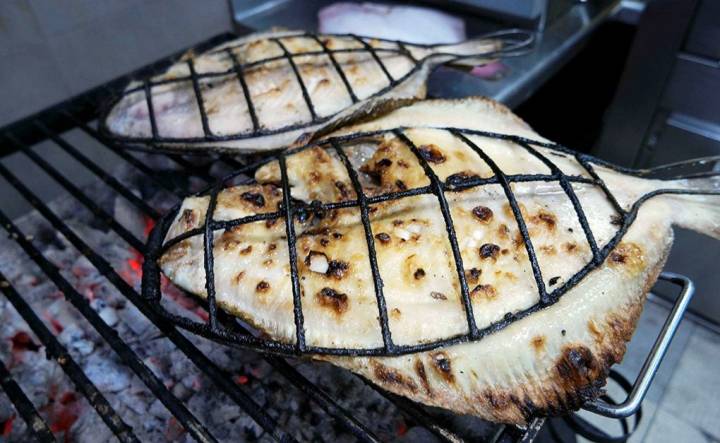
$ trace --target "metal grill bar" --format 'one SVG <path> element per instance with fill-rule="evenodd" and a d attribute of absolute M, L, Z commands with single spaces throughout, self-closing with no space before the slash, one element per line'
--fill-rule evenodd
<path fill-rule="evenodd" d="M 277 427 L 277 423 L 233 383 L 225 373 L 206 357 L 186 338 L 171 325 L 158 316 L 140 297 L 114 270 L 109 263 L 97 254 L 61 221 L 0 163 L 0 173 L 59 231 L 97 268 L 100 273 L 127 298 L 179 348 L 187 356 L 204 372 L 234 401 L 259 424 L 279 441 L 293 440 Z M 47 263 L 48 269 L 42 268 L 63 292 L 72 291 L 74 298 L 70 302 L 85 304 L 86 309 L 97 315 L 86 302 L 45 258 L 23 238 L 14 238 L 19 242 L 24 241 L 31 249 L 26 251 L 37 263 Z M 188 430 L 194 429 L 201 430 L 197 425 L 187 420 L 181 409 L 185 409 L 168 390 L 165 399 L 179 404 L 180 416 L 168 407 Z M 114 334 L 114 340 L 129 349 L 102 320 L 95 320 L 90 323 L 96 328 L 104 326 Z M 156 382 L 166 390 L 163 384 L 155 378 Z M 139 364 L 148 371 L 142 362 L 138 360 Z M 148 386 L 158 395 L 150 384 Z M 84 316 L 90 320 L 81 309 Z M 0 222 L 4 219 L 0 216 Z"/>
<path fill-rule="evenodd" d="M 187 60 L 187 65 L 190 73 L 190 77 L 192 82 L 193 89 L 201 119 L 202 128 L 205 136 L 213 135 L 209 127 L 208 117 L 207 115 L 203 98 L 193 60 Z"/>
<path fill-rule="evenodd" d="M 66 297 L 98 332 L 118 355 L 161 401 L 195 439 L 202 441 L 216 441 L 205 428 L 145 365 L 142 361 L 105 321 L 92 309 L 87 301 L 60 273 L 57 267 L 46 259 L 26 238 L 22 232 L 8 218 L 0 209 L 0 222 L 12 237 L 22 248 L 40 267 L 59 289 L 64 293 Z M 74 244 L 79 244 L 81 252 L 85 252 L 90 249 L 70 230 L 34 195 L 11 173 L 0 163 L 0 174 L 28 200 L 57 229 Z M 99 269 L 102 275 L 103 270 Z"/>
<path fill-rule="evenodd" d="M 408 48 L 407 48 L 403 42 L 398 41 L 397 44 L 401 51 L 403 55 L 404 55 L 410 59 L 413 63 L 417 63 L 418 61 L 412 54 Z"/>
<path fill-rule="evenodd" d="M 215 182 L 216 178 L 203 171 L 200 166 L 191 162 L 184 158 L 179 154 L 174 154 L 166 153 L 165 156 L 173 161 L 180 166 L 188 171 L 193 175 L 199 177 L 207 183 Z"/>
<path fill-rule="evenodd" d="M 105 147 L 143 173 L 154 182 L 169 192 L 181 198 L 185 197 L 187 193 L 175 185 L 164 180 L 154 171 L 131 154 L 125 149 L 120 148 L 115 144 L 101 138 L 96 130 L 74 117 L 72 114 L 65 112 L 64 115 L 70 119 L 88 135 L 99 142 Z"/>
<path fill-rule="evenodd" d="M 36 126 L 48 136 L 56 144 L 91 171 L 95 175 L 125 198 L 136 206 L 147 215 L 153 218 L 157 218 L 161 215 L 141 199 L 131 192 L 121 184 L 113 177 L 104 171 L 98 166 L 92 162 L 84 155 L 64 140 L 52 132 L 41 122 L 37 122 Z"/>
<path fill-rule="evenodd" d="M 81 368 L 71 356 L 67 350 L 56 338 L 37 316 L 31 307 L 9 283 L 0 287 L 3 293 L 45 347 L 47 357 L 54 359 L 64 372 L 71 380 L 78 391 L 82 394 L 108 427 L 122 443 L 134 443 L 139 441 L 134 434 L 132 430 L 122 419 L 112 407 L 103 395 L 84 373 Z M 6 277 L 0 271 L 0 281 L 7 281 Z"/>
<path fill-rule="evenodd" d="M 461 289 L 461 296 L 468 326 L 468 334 L 473 338 L 477 337 L 479 332 L 475 320 L 473 312 L 473 308 L 466 279 L 462 256 L 458 244 L 453 222 L 441 182 L 421 153 L 417 147 L 403 131 L 395 129 L 394 133 L 412 152 L 415 156 L 420 164 L 426 176 L 430 181 L 433 188 L 433 192 L 437 197 L 443 217 L 451 248 Z"/>
<path fill-rule="evenodd" d="M 368 212 L 368 202 L 357 174 L 344 151 L 334 138 L 329 141 L 342 161 L 350 178 L 356 194 L 368 249 L 368 254 L 372 275 L 376 297 L 379 314 L 379 319 L 384 348 L 387 352 L 391 352 L 394 346 L 389 325 L 386 302 L 383 290 L 383 282 L 379 270 L 372 228 Z"/>
<path fill-rule="evenodd" d="M 216 184 L 211 192 L 210 199 L 206 213 L 205 226 L 203 237 L 204 251 L 205 285 L 209 307 L 209 318 L 208 320 L 211 331 L 217 331 L 217 307 L 215 291 L 214 262 L 213 252 L 214 248 L 213 238 L 214 234 L 212 227 L 212 221 L 216 206 L 220 184 Z"/>
<path fill-rule="evenodd" d="M 344 71 L 334 55 L 332 51 L 330 51 L 325 42 L 321 40 L 318 36 L 313 34 L 311 37 L 321 46 L 331 61 L 337 73 L 340 77 L 353 103 L 357 103 L 358 99 Z"/>
<path fill-rule="evenodd" d="M 280 39 L 272 39 L 279 46 L 292 69 L 301 91 L 311 117 L 311 121 L 316 121 L 318 117 L 304 81 L 300 72 L 293 58 L 293 54 L 290 53 Z"/>
<path fill-rule="evenodd" d="M 571 202 L 585 235 L 593 255 L 593 261 L 600 261 L 601 259 L 597 244 L 588 222 L 586 215 L 578 198 L 567 178 L 563 172 L 552 162 L 545 156 L 535 149 L 528 143 L 521 142 L 520 145 L 546 165 L 550 169 L 551 173 L 557 176 L 560 185 Z"/>
<path fill-rule="evenodd" d="M 293 301 L 293 312 L 296 331 L 296 345 L 298 352 L 303 352 L 306 346 L 305 341 L 304 320 L 302 308 L 301 290 L 298 277 L 297 263 L 296 239 L 294 225 L 293 210 L 285 156 L 281 155 L 279 158 L 279 163 L 283 193 L 283 209 L 286 225 L 286 229 L 292 289 Z"/>
<path fill-rule="evenodd" d="M 288 364 L 282 360 L 277 358 L 266 356 L 266 360 L 276 369 L 284 375 L 297 387 L 317 403 L 330 415 L 362 441 L 376 441 L 376 437 L 363 425 L 356 420 L 345 410 L 336 403 L 324 392 L 310 382 Z M 104 145 L 110 148 L 109 144 L 104 143 Z M 150 319 L 153 321 L 157 324 L 156 320 Z M 101 217 L 101 221 L 106 220 Z M 135 238 L 136 242 L 140 241 Z"/>
<path fill-rule="evenodd" d="M 456 137 L 462 141 L 475 152 L 490 168 L 498 179 L 499 183 L 502 187 L 515 218 L 525 246 L 531 266 L 538 290 L 541 304 L 549 304 L 551 301 L 548 295 L 539 265 L 537 257 L 518 203 L 507 178 L 503 172 L 491 158 L 480 148 L 459 131 L 455 130 L 449 131 Z"/>
<path fill-rule="evenodd" d="M 235 72 L 242 89 L 246 102 L 253 126 L 253 132 L 257 132 L 260 128 L 253 101 L 252 101 L 246 80 L 245 81 L 244 69 L 239 63 L 235 54 L 229 47 L 227 50 L 228 57 L 232 60 L 234 73 Z"/>
<path fill-rule="evenodd" d="M 591 177 L 595 180 L 611 203 L 617 213 L 622 216 L 626 216 L 627 212 L 619 203 L 613 194 L 609 190 L 604 182 L 598 175 L 588 160 L 584 155 L 580 154 L 576 154 L 575 157 L 578 162 L 583 166 Z"/>
<path fill-rule="evenodd" d="M 381 388 L 367 379 L 358 375 L 357 377 L 368 386 L 377 392 L 401 410 L 404 414 L 415 422 L 422 425 L 443 442 L 454 443 L 460 443 L 465 441 L 464 439 L 447 428 L 439 424 L 438 420 L 421 408 L 418 404 L 407 399 L 387 391 Z"/>
<path fill-rule="evenodd" d="M 156 118 L 154 108 L 152 95 L 151 86 L 149 81 L 144 81 L 143 88 L 145 97 L 148 110 L 148 115 L 151 127 L 151 131 L 153 139 L 157 139 L 159 136 Z"/>
<path fill-rule="evenodd" d="M 25 237 L 4 213 L 0 209 L 0 223 L 12 237 L 23 249 L 40 267 L 66 297 L 97 331 L 123 361 L 158 398 L 197 441 L 210 442 L 216 441 L 208 431 L 164 385 L 132 350 L 100 316 L 60 273 L 57 268 L 42 255 Z M 12 176 L 6 175 L 7 170 L 1 165 L 0 170 L 9 182 Z M 39 201 L 31 201 L 31 203 L 39 203 Z"/>
<path fill-rule="evenodd" d="M 324 410 L 361 441 L 366 442 L 379 442 L 377 436 L 363 424 L 356 419 L 347 411 L 338 404 L 322 389 L 311 382 L 283 359 L 268 355 L 263 355 L 263 359 L 295 386 L 304 394 L 313 400 Z M 218 314 L 220 322 L 227 327 L 242 334 L 249 334 L 248 330 L 238 323 L 237 319 L 220 311 Z"/>
<path fill-rule="evenodd" d="M 137 251 L 141 253 L 145 252 L 145 245 L 120 224 L 104 210 L 96 204 L 58 171 L 38 155 L 31 149 L 26 149 L 21 151 L 56 181 L 60 184 L 74 197 L 80 202 L 97 217 L 107 223 L 114 231 Z"/>
<path fill-rule="evenodd" d="M 365 40 L 361 37 L 356 35 L 351 36 L 362 45 L 365 50 L 369 52 L 372 57 L 376 62 L 383 72 L 387 78 L 390 84 L 394 84 L 395 80 L 389 72 L 387 68 L 379 56 L 376 49 Z"/>
<path fill-rule="evenodd" d="M 6 367 L 0 359 L 0 385 L 6 394 L 14 404 L 16 409 L 25 422 L 29 431 L 37 441 L 45 443 L 53 443 L 56 441 L 50 429 L 45 421 L 40 416 L 32 403 L 12 377 L 12 376 Z"/>

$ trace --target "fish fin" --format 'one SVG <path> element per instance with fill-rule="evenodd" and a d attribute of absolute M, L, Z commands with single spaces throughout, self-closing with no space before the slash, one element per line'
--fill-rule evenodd
<path fill-rule="evenodd" d="M 672 170 L 686 170 L 701 167 L 706 170 L 703 172 L 687 173 L 681 176 L 675 175 L 672 180 L 663 181 L 662 189 L 675 189 L 689 192 L 685 194 L 666 194 L 665 198 L 673 204 L 673 221 L 676 225 L 687 228 L 720 240 L 720 156 L 715 156 L 666 165 L 646 171 L 653 174 L 666 172 Z"/>
<path fill-rule="evenodd" d="M 533 33 L 517 29 L 511 29 L 487 34 L 455 44 L 435 45 L 431 47 L 433 57 L 441 59 L 443 63 L 464 66 L 474 66 L 488 63 L 496 58 L 518 55 L 525 53 L 531 48 L 535 38 Z"/>

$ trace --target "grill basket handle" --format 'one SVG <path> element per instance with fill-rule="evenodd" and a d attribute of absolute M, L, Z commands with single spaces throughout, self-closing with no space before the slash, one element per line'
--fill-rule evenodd
<path fill-rule="evenodd" d="M 677 330 L 695 290 L 695 284 L 687 277 L 679 274 L 668 272 L 663 272 L 658 279 L 677 285 L 680 289 L 680 293 L 674 303 L 673 307 L 640 371 L 626 400 L 618 404 L 611 404 L 600 399 L 595 400 L 585 403 L 582 409 L 607 417 L 619 419 L 629 417 L 637 412 L 651 384 Z"/>

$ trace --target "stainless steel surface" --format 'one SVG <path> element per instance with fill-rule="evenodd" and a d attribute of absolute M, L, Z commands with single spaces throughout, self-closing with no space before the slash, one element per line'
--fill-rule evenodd
<path fill-rule="evenodd" d="M 639 408 L 651 384 L 676 332 L 695 290 L 693 282 L 685 276 L 669 272 L 663 272 L 659 278 L 665 281 L 679 285 L 681 290 L 668 317 L 635 382 L 632 390 L 625 401 L 617 405 L 612 405 L 600 400 L 589 402 L 584 405 L 583 409 L 611 418 L 620 418 L 632 416 Z"/>
<path fill-rule="evenodd" d="M 628 166 L 643 166 L 635 164 L 641 147 L 652 138 L 652 131 L 663 96 L 684 38 L 692 21 L 696 0 L 655 0 L 647 5 L 640 20 L 624 72 L 615 93 L 615 98 L 605 114 L 603 129 L 593 153 L 599 157 L 619 165 Z"/>
<path fill-rule="evenodd" d="M 502 61 L 508 68 L 506 76 L 498 80 L 486 80 L 470 75 L 466 72 L 452 67 L 440 67 L 430 78 L 428 86 L 428 95 L 436 97 L 463 97 L 475 95 L 485 95 L 502 102 L 511 107 L 517 106 L 530 96 L 569 59 L 578 52 L 586 38 L 605 20 L 623 10 L 623 2 L 616 0 L 596 0 L 589 2 L 571 4 L 565 12 L 551 18 L 543 32 L 538 34 L 535 49 L 528 54 Z M 236 9 L 236 19 L 240 25 L 260 30 L 276 26 L 313 30 L 317 30 L 317 10 L 334 2 L 327 0 L 284 1 L 270 9 L 251 16 L 244 15 L 240 20 Z M 495 22 L 476 15 L 464 14 L 469 37 L 499 29 L 499 25 Z M 233 0 L 236 7 L 245 3 L 240 0 Z"/>
<path fill-rule="evenodd" d="M 530 96 L 567 61 L 580 50 L 582 43 L 603 21 L 621 9 L 621 1 L 600 0 L 574 5 L 554 21 L 548 24 L 545 30 L 538 34 L 535 50 L 526 55 L 501 61 L 508 69 L 507 75 L 500 80 L 490 81 L 469 75 L 465 72 L 449 67 L 441 67 L 431 76 L 428 87 L 428 95 L 442 97 L 462 97 L 474 95 L 482 95 L 494 98 L 512 108 L 517 106 Z"/>

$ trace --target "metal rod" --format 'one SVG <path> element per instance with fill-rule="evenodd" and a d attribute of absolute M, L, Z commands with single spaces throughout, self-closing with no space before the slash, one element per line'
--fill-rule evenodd
<path fill-rule="evenodd" d="M 87 134 L 97 141 L 103 146 L 122 158 L 167 191 L 181 198 L 186 196 L 186 192 L 173 183 L 169 183 L 165 180 L 155 171 L 150 168 L 144 163 L 129 153 L 127 149 L 120 148 L 114 143 L 104 138 L 100 137 L 98 132 L 68 112 L 62 113 L 70 119 Z"/>
<path fill-rule="evenodd" d="M 204 136 L 211 136 L 212 132 L 209 126 L 208 118 L 201 89 L 199 83 L 198 76 L 195 70 L 193 59 L 187 59 L 187 65 L 189 70 L 193 88 L 194 95 L 195 95 L 199 113 L 200 113 L 202 127 Z"/>
<path fill-rule="evenodd" d="M 16 409 L 26 424 L 29 432 L 37 441 L 45 443 L 53 443 L 57 441 L 47 424 L 38 413 L 33 404 L 25 394 L 13 378 L 11 374 L 0 359 L 0 385 L 15 406 Z"/>
<path fill-rule="evenodd" d="M 197 419 L 165 386 L 153 373 L 124 341 L 120 338 L 115 330 L 109 326 L 89 304 L 87 300 L 62 276 L 57 267 L 45 258 L 5 214 L 1 209 L 0 212 L 0 223 L 11 236 L 36 263 L 62 292 L 70 302 L 85 318 L 123 361 L 158 398 L 177 419 L 194 439 L 203 442 L 212 442 L 216 441 L 209 432 Z M 34 204 L 41 202 L 34 199 L 29 203 Z"/>
<path fill-rule="evenodd" d="M 157 218 L 161 215 L 152 208 L 144 201 L 133 193 L 127 188 L 121 184 L 112 176 L 103 170 L 75 148 L 56 134 L 48 129 L 42 122 L 38 121 L 36 125 L 41 131 L 45 132 L 52 141 L 91 171 L 95 175 L 125 198 L 136 206 L 147 215 L 153 218 Z"/>
<path fill-rule="evenodd" d="M 384 348 L 387 352 L 391 352 L 394 346 L 389 325 L 386 302 L 383 289 L 383 281 L 380 274 L 371 223 L 369 216 L 369 211 L 367 199 L 360 183 L 357 173 L 352 166 L 346 154 L 336 140 L 331 139 L 331 143 L 343 163 L 350 178 L 357 197 L 361 219 L 363 225 L 368 252 L 368 256 L 372 274 L 379 316 L 378 317 L 380 325 Z"/>
<path fill-rule="evenodd" d="M 311 121 L 315 122 L 318 118 L 315 108 L 301 74 L 293 58 L 293 54 L 290 53 L 280 39 L 273 39 L 274 42 L 280 47 L 294 74 L 299 86 L 311 117 Z"/>
<path fill-rule="evenodd" d="M 79 201 L 98 218 L 102 220 L 109 226 L 124 240 L 137 251 L 141 253 L 145 253 L 145 245 L 92 200 L 78 188 L 68 180 L 58 171 L 38 155 L 30 148 L 21 151 L 50 176 L 61 185 L 74 197 Z"/>
<path fill-rule="evenodd" d="M 247 106 L 251 119 L 253 127 L 253 133 L 257 132 L 260 128 L 260 126 L 253 101 L 252 101 L 248 86 L 245 77 L 244 69 L 239 63 L 235 54 L 229 47 L 227 50 L 228 56 L 232 60 L 233 68 L 243 91 Z"/>
<path fill-rule="evenodd" d="M 611 418 L 624 418 L 633 415 L 639 408 L 650 386 L 678 328 L 685 312 L 694 294 L 695 288 L 694 283 L 687 277 L 679 274 L 668 272 L 660 273 L 659 279 L 678 285 L 681 290 L 658 336 L 635 381 L 633 388 L 626 400 L 619 404 L 615 405 L 600 400 L 596 400 L 585 403 L 583 409 Z"/>
<path fill-rule="evenodd" d="M 468 335 L 473 338 L 477 337 L 479 332 L 475 320 L 472 303 L 466 278 L 462 255 L 460 251 L 454 226 L 448 203 L 444 193 L 444 190 L 441 182 L 435 173 L 412 140 L 402 130 L 395 130 L 395 135 L 412 151 L 430 182 L 439 204 L 446 228 L 448 240 L 453 256 L 456 268 L 457 276 L 461 290 L 461 297 L 468 327 Z"/>
<path fill-rule="evenodd" d="M 451 130 L 450 132 L 462 141 L 475 152 L 488 166 L 499 180 L 515 218 L 526 249 L 536 283 L 539 295 L 540 303 L 547 306 L 552 301 L 548 296 L 536 254 L 525 222 L 517 200 L 505 175 L 495 162 L 484 151 L 461 132 L 457 130 Z"/>
<path fill-rule="evenodd" d="M 286 163 L 284 155 L 280 155 L 279 159 L 283 196 L 283 209 L 285 220 L 285 226 L 287 240 L 291 282 L 293 301 L 293 311 L 296 334 L 296 347 L 298 352 L 305 352 L 305 340 L 304 319 L 302 307 L 301 289 L 298 276 L 297 263 L 296 238 L 294 226 L 293 210 L 291 198 L 291 194 Z"/>
<path fill-rule="evenodd" d="M 64 372 L 70 379 L 78 391 L 82 394 L 108 427 L 122 443 L 134 443 L 139 441 L 133 432 L 131 427 L 124 422 L 103 395 L 85 374 L 82 369 L 72 357 L 67 350 L 50 331 L 35 313 L 30 305 L 26 302 L 9 282 L 0 270 L 0 282 L 7 282 L 3 285 L 0 285 L 0 289 L 8 300 L 45 347 L 46 357 L 54 359 Z"/>
<path fill-rule="evenodd" d="M 155 313 L 132 287 L 120 277 L 106 260 L 101 257 L 71 230 L 15 177 L 0 164 L 0 170 L 8 181 L 60 232 L 96 267 L 101 274 L 127 298 L 156 326 L 202 371 L 246 412 L 278 441 L 293 440 L 278 427 L 274 419 L 264 412 L 257 403 L 241 391 L 231 379 L 173 326 Z M 62 291 L 70 290 L 78 294 L 47 260 L 19 234 L 14 239 L 30 248 L 25 250 L 38 263 L 46 263 L 45 267 L 40 266 L 55 283 L 63 286 Z M 125 346 L 124 342 L 115 335 L 114 339 Z M 80 302 L 86 302 L 82 296 L 78 295 Z M 7 226 L 14 226 L 8 220 Z M 107 326 L 101 319 L 101 325 Z M 94 327 L 98 327 L 95 323 L 91 322 Z M 88 307 L 96 316 L 95 311 Z"/>
<path fill-rule="evenodd" d="M 354 91 L 345 73 L 340 64 L 337 60 L 332 51 L 330 51 L 325 42 L 316 35 L 313 34 L 311 37 L 322 47 L 324 52 L 328 56 L 336 71 L 344 85 L 353 103 L 357 103 L 359 100 Z"/>

